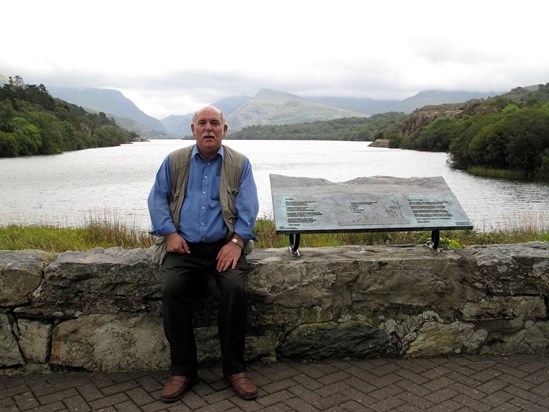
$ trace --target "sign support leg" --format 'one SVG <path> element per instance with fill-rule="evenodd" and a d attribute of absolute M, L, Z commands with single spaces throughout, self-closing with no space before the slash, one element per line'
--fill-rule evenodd
<path fill-rule="evenodd" d="M 294 234 L 289 234 L 290 247 L 289 247 L 293 257 L 298 257 L 300 256 L 299 249 L 300 239 L 300 235 L 301 234 L 298 233 Z"/>
<path fill-rule="evenodd" d="M 431 244 L 427 246 L 430 246 L 428 247 L 438 252 L 442 251 L 439 249 L 440 237 L 440 231 L 438 230 L 433 230 L 431 236 Z"/>

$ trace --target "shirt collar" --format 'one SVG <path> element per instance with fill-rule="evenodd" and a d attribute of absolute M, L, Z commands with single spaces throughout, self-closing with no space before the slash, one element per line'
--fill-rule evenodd
<path fill-rule="evenodd" d="M 195 144 L 193 148 L 192 155 L 193 158 L 198 155 L 199 156 L 203 158 L 199 152 L 198 150 L 198 146 Z M 217 153 L 223 158 L 224 156 L 224 148 L 222 144 L 219 148 Z"/>

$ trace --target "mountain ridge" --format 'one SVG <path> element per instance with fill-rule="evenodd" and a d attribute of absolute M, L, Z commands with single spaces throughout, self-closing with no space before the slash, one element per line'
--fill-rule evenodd
<path fill-rule="evenodd" d="M 330 120 L 345 117 L 359 117 L 388 112 L 402 112 L 407 114 L 426 105 L 449 103 L 461 103 L 474 98 L 485 98 L 498 94 L 494 92 L 488 93 L 460 91 L 428 90 L 420 92 L 403 100 L 375 100 L 370 98 L 322 97 L 306 97 L 264 88 L 254 96 L 227 96 L 211 104 L 221 109 L 225 114 L 231 130 L 236 131 L 249 126 L 270 124 L 275 125 L 300 123 L 321 120 Z M 116 120 L 119 125 L 148 137 L 181 137 L 190 135 L 190 127 L 193 113 L 182 115 L 171 115 L 161 119 L 157 119 L 145 113 L 119 91 L 111 89 L 58 87 L 46 87 L 53 96 L 95 112 L 103 112 Z"/>
<path fill-rule="evenodd" d="M 166 133 L 167 131 L 165 127 L 160 120 L 146 114 L 132 101 L 124 96 L 120 91 L 113 89 L 83 88 L 61 87 L 46 87 L 52 96 L 91 110 L 108 114 L 114 116 L 121 126 L 132 129 L 137 132 L 145 134 L 156 131 Z"/>

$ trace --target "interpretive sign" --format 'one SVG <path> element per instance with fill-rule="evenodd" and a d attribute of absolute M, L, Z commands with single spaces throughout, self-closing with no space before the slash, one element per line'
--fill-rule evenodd
<path fill-rule="evenodd" d="M 286 176 L 271 174 L 270 179 L 276 232 L 289 234 L 383 231 L 457 230 L 472 229 L 472 225 L 457 199 L 442 177 L 418 177 L 408 178 L 386 177 L 362 177 L 340 183 L 335 183 L 324 179 Z"/>

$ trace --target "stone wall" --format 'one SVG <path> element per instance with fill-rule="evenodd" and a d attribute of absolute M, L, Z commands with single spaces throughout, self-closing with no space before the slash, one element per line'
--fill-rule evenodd
<path fill-rule="evenodd" d="M 249 294 L 249 334 L 247 340 L 248 361 L 258 360 L 389 357 L 418 357 L 462 354 L 549 353 L 549 243 L 533 242 L 524 244 L 479 246 L 437 254 L 424 246 L 359 246 L 301 249 L 302 257 L 294 258 L 287 249 L 256 250 L 250 257 Z M 169 355 L 162 331 L 159 271 L 150 262 L 151 250 L 113 248 L 55 254 L 38 251 L 0 251 L 0 368 L 27 371 L 69 367 L 105 371 L 167 368 Z M 216 288 L 211 283 L 210 296 L 199 300 L 196 306 L 196 334 L 201 362 L 219 361 L 216 321 Z"/>

